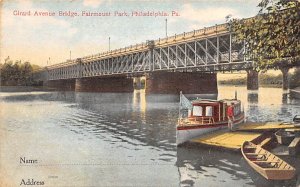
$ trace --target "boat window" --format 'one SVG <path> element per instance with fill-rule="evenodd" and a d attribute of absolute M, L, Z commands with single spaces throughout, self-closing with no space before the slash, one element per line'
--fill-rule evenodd
<path fill-rule="evenodd" d="M 193 116 L 202 116 L 202 107 L 200 106 L 193 106 Z"/>
<path fill-rule="evenodd" d="M 212 116 L 212 106 L 206 106 L 206 116 Z"/>

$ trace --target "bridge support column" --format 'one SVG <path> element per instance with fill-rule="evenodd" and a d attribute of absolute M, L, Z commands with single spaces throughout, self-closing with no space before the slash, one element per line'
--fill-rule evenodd
<path fill-rule="evenodd" d="M 75 91 L 80 92 L 132 92 L 134 91 L 133 84 L 133 80 L 134 79 L 123 76 L 121 77 L 107 77 L 103 78 L 96 77 L 84 78 L 80 78 L 76 79 L 75 90 Z"/>
<path fill-rule="evenodd" d="M 45 81 L 43 84 L 43 86 L 49 88 L 47 89 L 51 89 L 59 91 L 74 91 L 75 89 L 75 79 L 63 79 L 59 80 L 53 80 Z"/>
<path fill-rule="evenodd" d="M 179 94 L 180 91 L 183 91 L 184 94 L 209 94 L 218 93 L 217 84 L 217 78 L 216 73 L 210 73 L 188 72 L 154 72 L 146 75 L 145 93 L 170 94 Z"/>
<path fill-rule="evenodd" d="M 289 87 L 289 81 L 288 76 L 289 68 L 287 67 L 282 67 L 284 68 L 280 68 L 280 69 L 282 73 L 282 79 L 283 83 L 282 81 L 282 86 L 283 90 L 287 90 Z"/>
<path fill-rule="evenodd" d="M 258 79 L 258 76 L 259 72 L 255 70 L 250 69 L 252 70 L 247 70 L 247 89 L 250 90 L 258 90 L 259 86 L 258 81 L 259 83 Z"/>

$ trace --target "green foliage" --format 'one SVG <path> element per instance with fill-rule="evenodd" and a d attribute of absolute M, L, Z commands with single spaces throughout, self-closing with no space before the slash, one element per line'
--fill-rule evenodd
<path fill-rule="evenodd" d="M 259 14 L 255 17 L 243 20 L 233 19 L 229 22 L 230 29 L 237 34 L 234 39 L 238 42 L 244 42 L 245 40 L 247 50 L 245 55 L 257 62 L 257 70 L 264 70 L 272 68 L 279 68 L 282 66 L 292 66 L 299 65 L 300 55 L 300 44 L 299 40 L 300 32 L 300 2 L 297 0 L 262 0 L 259 4 L 260 9 Z"/>
<path fill-rule="evenodd" d="M 1 81 L 1 85 L 13 85 L 11 86 L 18 85 L 26 85 L 30 84 L 31 80 L 31 74 L 33 70 L 33 68 L 30 62 L 26 62 L 22 63 L 21 61 L 15 61 L 14 64 L 12 59 L 11 61 L 8 57 L 5 61 L 5 63 L 0 65 L 0 69 L 1 73 L 0 72 Z"/>
<path fill-rule="evenodd" d="M 241 85 L 246 85 L 247 83 L 247 82 L 246 78 L 238 78 L 234 79 L 220 80 L 219 83 L 221 85 L 236 85 L 234 86 Z"/>
<path fill-rule="evenodd" d="M 293 88 L 300 87 L 300 68 L 298 68 L 298 70 L 297 68 L 291 76 L 290 81 L 290 88 Z"/>

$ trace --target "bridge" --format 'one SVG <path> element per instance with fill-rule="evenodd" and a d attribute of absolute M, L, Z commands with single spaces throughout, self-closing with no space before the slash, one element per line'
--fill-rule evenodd
<path fill-rule="evenodd" d="M 245 56 L 245 43 L 238 43 L 233 40 L 233 34 L 229 30 L 228 24 L 222 24 L 214 26 L 180 34 L 156 40 L 150 40 L 143 43 L 88 56 L 45 67 L 33 74 L 34 79 L 43 81 L 46 86 L 79 91 L 128 92 L 132 91 L 132 77 L 146 76 L 146 93 L 172 93 L 182 90 L 186 93 L 208 93 L 217 91 L 217 87 L 216 72 L 221 71 L 248 70 L 248 89 L 258 89 L 258 73 L 252 69 L 255 63 Z"/>

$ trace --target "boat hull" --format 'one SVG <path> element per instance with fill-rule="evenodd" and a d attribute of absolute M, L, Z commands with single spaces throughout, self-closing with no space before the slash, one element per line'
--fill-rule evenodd
<path fill-rule="evenodd" d="M 249 165 L 260 174 L 267 179 L 274 180 L 287 180 L 293 178 L 295 174 L 295 168 L 294 168 L 284 161 L 278 157 L 273 154 L 254 144 L 248 141 L 244 142 L 241 149 L 243 156 Z M 275 163 L 278 165 L 272 165 L 272 167 L 268 166 L 269 167 L 263 167 L 263 165 L 260 165 L 256 163 L 264 164 L 262 163 L 269 164 Z M 249 151 L 249 147 L 247 149 L 247 146 L 249 146 L 253 148 L 253 150 Z M 261 156 L 264 155 L 264 157 Z M 255 159 L 260 159 L 258 160 Z"/>
<path fill-rule="evenodd" d="M 275 137 L 276 137 L 278 143 L 284 145 L 288 145 L 292 142 L 295 137 L 295 134 L 292 132 L 288 132 L 282 129 L 281 129 L 275 133 Z"/>
<path fill-rule="evenodd" d="M 176 141 L 177 145 L 181 144 L 187 141 L 200 136 L 204 134 L 218 130 L 226 126 L 222 125 L 217 125 L 213 126 L 202 128 L 189 129 L 183 130 L 177 130 L 177 136 Z M 208 124 L 207 126 L 209 126 Z"/>
<path fill-rule="evenodd" d="M 228 121 L 222 121 L 222 122 L 210 124 L 203 124 L 187 126 L 177 126 L 176 137 L 176 141 L 177 145 L 179 145 L 190 140 L 194 138 L 199 137 L 202 135 L 207 134 L 214 131 L 220 130 L 220 129 L 228 127 Z M 244 122 L 244 118 L 245 120 L 244 114 L 240 114 L 242 115 L 236 117 L 233 123 L 233 127 Z"/>

